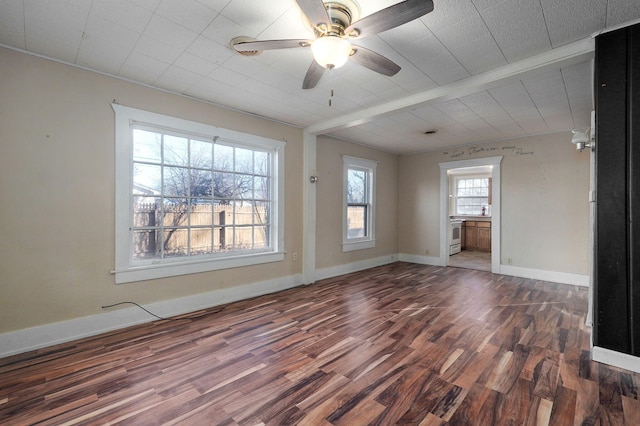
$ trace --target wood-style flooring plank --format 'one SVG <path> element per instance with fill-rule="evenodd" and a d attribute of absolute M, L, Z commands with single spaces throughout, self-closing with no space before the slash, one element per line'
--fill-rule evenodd
<path fill-rule="evenodd" d="M 276 293 L 108 333 L 0 359 L 0 424 L 20 425 L 103 424 L 153 425 L 157 424 L 270 425 L 516 425 L 640 425 L 639 374 L 590 361 L 590 329 L 585 324 L 589 291 L 579 287 L 462 269 L 427 266 L 399 262 Z"/>

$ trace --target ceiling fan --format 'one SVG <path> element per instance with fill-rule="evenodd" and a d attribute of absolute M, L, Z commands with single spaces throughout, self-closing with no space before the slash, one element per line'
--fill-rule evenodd
<path fill-rule="evenodd" d="M 248 37 L 237 37 L 231 40 L 231 46 L 238 52 L 247 56 L 255 55 L 265 50 L 310 47 L 315 58 L 307 72 L 303 84 L 303 89 L 310 89 L 315 87 L 326 69 L 332 69 L 340 67 L 350 59 L 362 66 L 387 76 L 393 76 L 402 68 L 386 57 L 363 47 L 351 44 L 349 40 L 356 40 L 391 29 L 426 15 L 434 9 L 433 0 L 405 0 L 359 19 L 359 8 L 354 0 L 340 0 L 323 2 L 323 0 L 295 0 L 308 23 L 312 27 L 316 37 L 315 39 L 291 39 L 259 41 Z"/>

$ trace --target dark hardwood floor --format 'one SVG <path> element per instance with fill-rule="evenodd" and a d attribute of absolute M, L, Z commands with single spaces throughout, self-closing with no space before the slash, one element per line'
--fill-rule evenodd
<path fill-rule="evenodd" d="M 589 361 L 589 329 L 585 325 L 588 291 L 583 288 L 491 274 L 490 272 L 397 263 L 319 282 L 315 284 L 186 315 L 171 321 L 162 320 L 0 360 L 0 424 L 183 424 L 243 425 L 274 424 L 334 425 L 397 424 L 434 425 L 640 425 L 640 375 Z"/>

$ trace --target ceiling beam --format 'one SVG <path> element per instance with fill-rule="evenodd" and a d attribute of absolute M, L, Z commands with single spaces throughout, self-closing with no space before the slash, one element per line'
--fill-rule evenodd
<path fill-rule="evenodd" d="M 593 59 L 595 47 L 594 39 L 590 37 L 551 50 L 538 55 L 451 83 L 405 97 L 314 124 L 305 129 L 308 133 L 317 135 L 329 133 L 336 130 L 357 126 L 394 112 L 434 102 L 457 98 L 492 88 L 512 80 L 518 80 L 540 73 Z"/>

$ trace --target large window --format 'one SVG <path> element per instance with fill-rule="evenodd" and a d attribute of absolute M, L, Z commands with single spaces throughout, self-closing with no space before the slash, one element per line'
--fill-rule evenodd
<path fill-rule="evenodd" d="M 455 199 L 455 207 L 456 215 L 473 215 L 477 216 L 489 214 L 490 192 L 490 178 L 468 177 L 459 177 L 454 181 L 456 182 Z"/>
<path fill-rule="evenodd" d="M 282 260 L 282 211 L 281 181 L 284 143 L 254 136 L 120 106 L 114 105 L 116 113 L 117 174 L 116 189 L 116 282 L 124 282 Z"/>
<path fill-rule="evenodd" d="M 375 243 L 374 232 L 374 203 L 376 162 L 353 157 L 343 156 L 344 183 L 343 237 L 343 251 L 349 251 L 374 247 Z"/>

